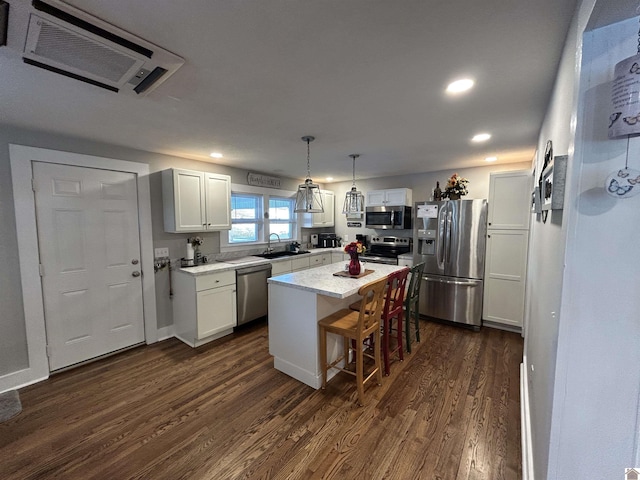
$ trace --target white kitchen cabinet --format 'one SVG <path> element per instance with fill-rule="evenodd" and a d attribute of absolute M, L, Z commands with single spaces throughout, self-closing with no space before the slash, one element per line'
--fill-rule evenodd
<path fill-rule="evenodd" d="M 332 252 L 331 255 L 331 263 L 333 263 L 349 261 L 349 257 L 348 254 L 344 253 L 336 252 Z"/>
<path fill-rule="evenodd" d="M 528 248 L 528 230 L 490 230 L 487 235 L 487 247 L 484 286 L 483 320 L 509 326 L 518 329 L 522 328 L 524 316 L 524 304 L 527 254 Z"/>
<path fill-rule="evenodd" d="M 531 180 L 531 172 L 521 170 L 517 171 L 498 172 L 490 174 L 490 186 L 489 190 L 487 226 L 491 229 L 528 229 L 531 216 L 530 209 L 531 193 L 532 189 Z"/>
<path fill-rule="evenodd" d="M 200 232 L 231 229 L 230 203 L 231 199 L 231 178 L 226 175 L 178 169 L 167 169 L 162 172 L 162 182 L 164 217 L 164 228 L 166 232 L 176 233 L 185 232 Z"/>
<path fill-rule="evenodd" d="M 332 263 L 331 257 L 333 256 L 330 251 L 325 253 L 317 253 L 312 255 L 309 260 L 310 262 L 310 268 L 312 268 Z"/>
<path fill-rule="evenodd" d="M 484 325 L 519 331 L 523 328 L 525 306 L 526 270 L 528 251 L 531 187 L 531 173 L 523 170 L 493 173 L 490 176 L 487 235 L 485 265 L 483 311 Z"/>
<path fill-rule="evenodd" d="M 237 322 L 236 301 L 236 275 L 234 270 L 197 276 L 179 270 L 174 274 L 173 291 L 173 309 L 174 325 L 176 336 L 185 343 L 193 347 L 197 347 L 210 341 L 232 333 Z"/>
<path fill-rule="evenodd" d="M 400 188 L 398 189 L 391 189 L 370 191 L 366 193 L 366 199 L 365 206 L 412 206 L 412 189 Z"/>
<path fill-rule="evenodd" d="M 335 197 L 334 192 L 326 190 L 321 190 L 322 201 L 323 201 L 324 212 L 320 213 L 304 213 L 302 219 L 302 227 L 308 228 L 331 227 L 335 225 Z"/>
<path fill-rule="evenodd" d="M 291 271 L 293 272 L 301 270 L 309 269 L 310 265 L 310 255 L 304 255 L 299 257 L 293 257 L 291 261 Z"/>
<path fill-rule="evenodd" d="M 288 260 L 280 260 L 271 262 L 272 271 L 271 272 L 271 276 L 276 276 L 292 272 L 292 265 L 291 260 L 287 259 Z"/>

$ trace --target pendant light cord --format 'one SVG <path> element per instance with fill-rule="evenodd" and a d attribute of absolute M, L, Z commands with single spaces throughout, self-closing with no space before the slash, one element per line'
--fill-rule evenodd
<path fill-rule="evenodd" d="M 311 178 L 310 171 L 310 138 L 307 137 L 306 141 L 307 143 L 307 178 L 309 179 Z"/>
<path fill-rule="evenodd" d="M 630 139 L 631 135 L 627 135 L 627 143 L 626 150 L 625 165 L 625 169 L 629 168 L 628 167 L 629 149 L 630 143 Z"/>

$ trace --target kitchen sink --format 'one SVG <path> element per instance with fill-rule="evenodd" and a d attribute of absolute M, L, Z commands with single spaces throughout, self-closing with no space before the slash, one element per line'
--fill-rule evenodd
<path fill-rule="evenodd" d="M 290 251 L 282 251 L 253 255 L 258 257 L 268 259 L 272 259 L 291 256 L 295 256 L 303 254 L 307 254 L 311 252 L 307 251 L 301 251 L 296 252 Z"/>

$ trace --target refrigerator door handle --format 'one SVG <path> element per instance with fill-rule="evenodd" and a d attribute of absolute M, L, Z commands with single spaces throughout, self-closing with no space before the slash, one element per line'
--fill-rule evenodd
<path fill-rule="evenodd" d="M 451 279 L 447 279 L 439 277 L 431 277 L 427 275 L 423 275 L 423 280 L 431 282 L 436 282 L 450 285 L 467 286 L 474 286 L 482 284 L 482 280 L 471 280 Z"/>
<path fill-rule="evenodd" d="M 451 236 L 452 222 L 452 212 L 449 210 L 446 217 L 446 231 L 445 254 L 445 263 L 449 263 L 451 259 L 451 246 L 452 240 Z"/>
<path fill-rule="evenodd" d="M 438 268 L 443 271 L 444 268 L 444 257 L 445 247 L 444 243 L 445 239 L 445 226 L 446 204 L 441 207 L 438 214 L 438 221 L 437 244 L 437 249 L 436 253 Z"/>

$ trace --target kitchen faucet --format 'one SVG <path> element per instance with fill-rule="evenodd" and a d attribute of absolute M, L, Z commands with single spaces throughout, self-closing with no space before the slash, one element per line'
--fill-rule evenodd
<path fill-rule="evenodd" d="M 273 249 L 270 247 L 271 236 L 274 235 L 278 238 L 278 243 L 282 242 L 278 234 L 276 233 L 272 233 L 269 235 L 268 242 L 267 253 L 271 253 Z"/>

